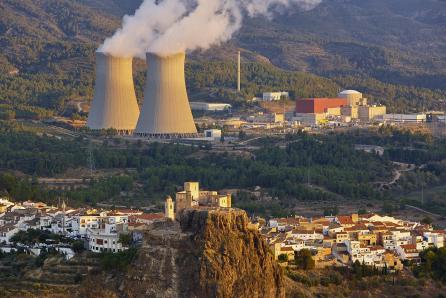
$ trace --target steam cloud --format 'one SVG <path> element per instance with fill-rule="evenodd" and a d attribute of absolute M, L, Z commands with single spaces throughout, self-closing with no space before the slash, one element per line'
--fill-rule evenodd
<path fill-rule="evenodd" d="M 294 6 L 307 10 L 311 9 L 318 5 L 322 0 L 145 0 L 138 9 L 133 16 L 124 16 L 123 25 L 112 37 L 107 39 L 98 51 L 108 53 L 115 56 L 145 58 L 145 52 L 153 52 L 161 54 L 168 54 L 188 50 L 207 49 L 212 46 L 229 40 L 241 27 L 245 15 L 250 17 L 261 16 L 272 18 L 274 14 L 286 8 Z"/>

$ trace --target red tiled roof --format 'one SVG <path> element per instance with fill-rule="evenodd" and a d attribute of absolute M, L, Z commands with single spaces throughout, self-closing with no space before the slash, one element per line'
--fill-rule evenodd
<path fill-rule="evenodd" d="M 141 210 L 127 209 L 118 209 L 114 211 L 116 212 L 114 213 L 119 214 L 139 214 L 143 212 Z"/>
<path fill-rule="evenodd" d="M 132 219 L 149 220 L 153 220 L 160 219 L 164 218 L 164 213 L 149 213 L 151 214 L 144 213 L 146 214 L 136 215 L 132 216 Z"/>
<path fill-rule="evenodd" d="M 354 223 L 351 217 L 349 216 L 338 216 L 337 218 L 340 224 L 343 225 L 350 224 L 354 224 Z"/>
<path fill-rule="evenodd" d="M 401 248 L 405 250 L 416 250 L 416 245 L 414 244 L 407 244 L 405 245 L 401 245 Z"/>
<path fill-rule="evenodd" d="M 145 225 L 146 224 L 142 223 L 131 222 L 127 224 L 129 225 L 127 226 L 132 227 L 137 227 Z"/>

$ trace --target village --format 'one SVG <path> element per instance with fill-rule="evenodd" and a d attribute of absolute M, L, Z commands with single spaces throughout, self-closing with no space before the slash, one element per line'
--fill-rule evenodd
<path fill-rule="evenodd" d="M 164 212 L 156 213 L 145 213 L 139 210 L 126 209 L 104 210 L 92 208 L 69 208 L 64 201 L 58 206 L 49 206 L 45 203 L 28 201 L 21 203 L 15 203 L 5 198 L 0 199 L 0 253 L 13 253 L 19 250 L 38 257 L 42 251 L 53 249 L 69 259 L 76 255 L 72 242 L 82 243 L 83 248 L 94 253 L 118 253 L 141 242 L 148 227 L 156 221 L 174 221 L 183 209 L 216 209 L 229 212 L 233 210 L 231 194 L 220 194 L 216 191 L 202 191 L 198 182 L 185 182 L 183 191 L 177 192 L 174 200 L 170 197 L 166 198 Z M 420 252 L 431 247 L 442 248 L 445 243 L 446 230 L 437 230 L 430 224 L 415 222 L 371 213 L 363 214 L 353 214 L 307 218 L 299 216 L 284 218 L 252 218 L 249 228 L 260 232 L 276 259 L 283 265 L 293 261 L 297 253 L 305 249 L 310 251 L 316 268 L 323 268 L 331 266 L 350 266 L 357 262 L 366 265 L 393 271 L 401 271 L 405 265 L 420 263 Z M 15 235 L 34 230 L 62 236 L 65 241 L 54 242 L 44 241 L 28 244 L 18 242 Z"/>
<path fill-rule="evenodd" d="M 445 230 L 436 230 L 429 224 L 408 221 L 392 217 L 369 213 L 360 215 L 356 214 L 332 216 L 327 216 L 316 218 L 306 218 L 298 216 L 286 218 L 278 218 L 270 219 L 267 225 L 259 228 L 261 233 L 273 251 L 276 259 L 288 262 L 294 260 L 295 254 L 304 249 L 310 250 L 317 269 L 331 266 L 351 266 L 356 262 L 377 268 L 385 268 L 391 271 L 401 271 L 404 265 L 416 264 L 420 263 L 420 252 L 431 247 L 442 248 L 445 243 Z"/>

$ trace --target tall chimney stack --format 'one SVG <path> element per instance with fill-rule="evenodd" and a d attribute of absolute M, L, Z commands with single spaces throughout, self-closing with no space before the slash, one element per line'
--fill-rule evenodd
<path fill-rule="evenodd" d="M 238 51 L 238 69 L 237 86 L 237 91 L 240 92 L 241 90 L 241 53 L 242 52 Z"/>
<path fill-rule="evenodd" d="M 197 132 L 189 102 L 186 89 L 184 65 L 185 63 L 185 52 L 169 55 L 162 55 L 151 53 L 147 53 L 147 60 L 148 66 L 144 102 L 141 114 L 136 129 L 136 134 L 147 137 L 154 138 L 172 138 L 191 137 L 196 136 Z"/>
<path fill-rule="evenodd" d="M 131 134 L 134 130 L 140 113 L 136 97 L 134 86 L 132 70 L 132 58 L 115 57 L 106 53 L 96 52 L 96 78 L 94 98 L 91 106 L 87 124 L 88 127 L 94 130 L 111 129 L 115 129 L 121 133 L 126 134 Z"/>

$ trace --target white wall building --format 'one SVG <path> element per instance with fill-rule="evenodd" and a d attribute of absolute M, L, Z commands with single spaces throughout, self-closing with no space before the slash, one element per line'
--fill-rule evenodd
<path fill-rule="evenodd" d="M 101 224 L 101 228 L 97 229 L 88 229 L 87 233 L 88 235 L 88 249 L 93 252 L 119 252 L 128 249 L 127 247 L 123 246 L 123 244 L 119 242 L 120 234 L 127 233 L 127 224 L 117 224 L 105 223 Z"/>
<path fill-rule="evenodd" d="M 208 139 L 215 141 L 220 141 L 222 136 L 222 131 L 218 129 L 208 129 L 210 130 L 205 130 L 204 133 L 205 138 Z"/>
<path fill-rule="evenodd" d="M 384 114 L 386 115 L 378 116 L 377 119 L 382 121 L 385 122 L 406 123 L 421 123 L 426 122 L 426 114 Z"/>
<path fill-rule="evenodd" d="M 435 232 L 428 231 L 423 233 L 424 240 L 428 243 L 429 246 L 433 246 L 439 248 L 443 247 L 444 245 L 445 238 L 443 233 Z"/>
<path fill-rule="evenodd" d="M 10 240 L 14 235 L 20 231 L 19 228 L 14 225 L 7 224 L 9 225 L 0 226 L 0 243 L 4 243 L 9 244 L 11 243 Z"/>
<path fill-rule="evenodd" d="M 288 99 L 289 97 L 289 93 L 287 92 L 264 92 L 262 98 L 263 101 L 278 101 L 282 99 L 283 98 Z"/>
<path fill-rule="evenodd" d="M 231 110 L 232 109 L 232 105 L 231 104 L 223 103 L 218 103 L 198 102 L 190 102 L 191 109 L 197 111 L 198 111 L 219 112 Z"/>

